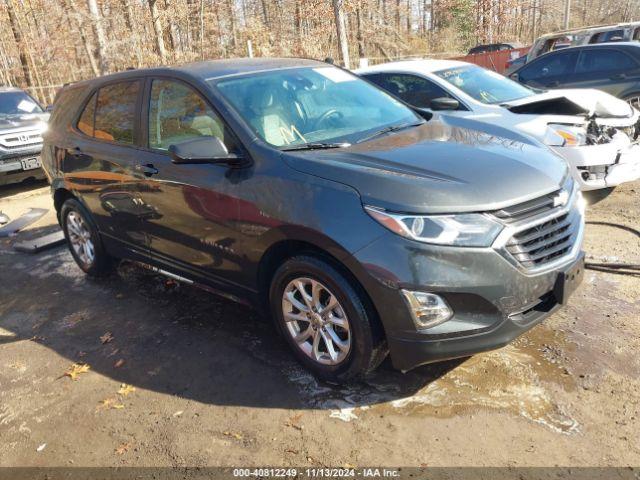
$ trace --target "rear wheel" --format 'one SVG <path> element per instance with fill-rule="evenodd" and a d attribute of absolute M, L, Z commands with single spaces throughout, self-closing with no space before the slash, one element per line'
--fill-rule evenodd
<path fill-rule="evenodd" d="M 270 292 L 270 301 L 272 314 L 280 330 L 299 361 L 320 378 L 331 381 L 343 382 L 362 376 L 376 368 L 383 359 L 386 353 L 384 342 L 374 312 L 356 285 L 329 263 L 319 258 L 308 256 L 299 256 L 288 260 L 278 269 L 272 281 Z"/>
<path fill-rule="evenodd" d="M 76 199 L 67 199 L 62 206 L 60 218 L 63 230 L 72 256 L 81 269 L 90 276 L 99 277 L 108 275 L 112 270 L 114 261 L 104 249 L 98 232 L 87 210 Z"/>

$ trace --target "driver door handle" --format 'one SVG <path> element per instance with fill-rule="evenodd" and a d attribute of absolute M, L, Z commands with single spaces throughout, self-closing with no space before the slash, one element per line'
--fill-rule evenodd
<path fill-rule="evenodd" d="M 134 169 L 138 172 L 143 174 L 148 177 L 159 173 L 159 169 L 155 168 L 153 164 L 149 163 L 145 164 L 139 164 L 135 165 Z"/>

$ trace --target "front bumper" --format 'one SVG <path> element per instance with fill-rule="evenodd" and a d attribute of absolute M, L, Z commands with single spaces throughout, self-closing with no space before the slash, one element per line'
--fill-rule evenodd
<path fill-rule="evenodd" d="M 583 146 L 579 147 L 550 147 L 557 153 L 567 160 L 573 177 L 583 191 L 593 190 L 617 186 L 622 183 L 634 181 L 640 179 L 640 145 L 636 143 L 628 143 L 613 142 L 609 144 Z"/>
<path fill-rule="evenodd" d="M 584 255 L 581 251 L 584 223 L 581 217 L 574 246 L 568 254 L 540 268 L 532 269 L 522 268 L 499 247 L 500 236 L 492 248 L 469 248 L 434 246 L 405 239 L 392 233 L 387 234 L 353 255 L 350 266 L 370 296 L 384 327 L 393 365 L 399 370 L 407 370 L 426 363 L 467 356 L 480 352 L 501 347 L 542 321 L 561 306 L 560 300 L 566 301 L 567 296 L 558 293 L 559 278 L 575 267 L 578 271 Z M 426 330 L 417 330 L 400 289 L 434 293 L 444 298 L 455 314 L 450 320 Z"/>
<path fill-rule="evenodd" d="M 37 146 L 13 151 L 5 151 L 0 146 L 0 185 L 4 185 L 19 182 L 28 178 L 45 179 L 45 174 L 41 167 L 33 169 L 23 170 L 21 159 L 40 157 L 42 148 L 41 144 Z"/>

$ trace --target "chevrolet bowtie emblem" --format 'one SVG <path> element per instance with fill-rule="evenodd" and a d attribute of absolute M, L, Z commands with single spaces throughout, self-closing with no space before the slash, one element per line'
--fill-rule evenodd
<path fill-rule="evenodd" d="M 554 197 L 553 202 L 554 207 L 558 207 L 565 206 L 568 202 L 569 198 L 569 194 L 566 190 L 562 190 L 558 195 Z"/>

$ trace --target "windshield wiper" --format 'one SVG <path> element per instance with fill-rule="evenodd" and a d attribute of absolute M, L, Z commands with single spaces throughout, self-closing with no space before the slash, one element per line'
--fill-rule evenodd
<path fill-rule="evenodd" d="M 351 146 L 351 144 L 346 142 L 338 143 L 332 143 L 324 142 L 326 143 L 318 142 L 310 142 L 301 144 L 288 146 L 280 149 L 282 151 L 310 150 L 323 149 L 342 148 Z"/>
<path fill-rule="evenodd" d="M 422 122 L 412 123 L 408 123 L 396 125 L 389 126 L 381 129 L 357 141 L 357 143 L 361 143 L 372 139 L 379 136 L 389 133 L 394 132 L 408 128 L 422 125 L 426 122 Z"/>

